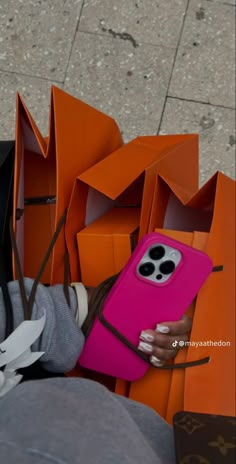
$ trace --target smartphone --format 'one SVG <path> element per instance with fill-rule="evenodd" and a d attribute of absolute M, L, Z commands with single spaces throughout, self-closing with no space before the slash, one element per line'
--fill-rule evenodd
<path fill-rule="evenodd" d="M 141 239 L 105 300 L 102 309 L 102 314 L 96 316 L 87 338 L 78 363 L 83 367 L 129 381 L 135 381 L 142 377 L 150 367 L 147 361 L 139 357 L 135 351 L 138 345 L 141 331 L 148 329 L 155 329 L 157 324 L 166 321 L 176 321 L 180 319 L 187 309 L 211 272 L 213 265 L 211 260 L 205 253 L 159 233 L 154 232 L 146 235 Z"/>

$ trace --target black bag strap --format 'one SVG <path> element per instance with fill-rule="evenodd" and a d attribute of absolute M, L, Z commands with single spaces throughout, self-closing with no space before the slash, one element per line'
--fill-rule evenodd
<path fill-rule="evenodd" d="M 19 284 L 20 291 L 22 304 L 24 313 L 24 319 L 26 320 L 30 320 L 31 316 L 29 312 L 28 306 L 28 302 L 25 290 L 24 283 L 24 279 L 21 267 L 19 255 L 15 237 L 13 229 L 13 220 L 11 216 L 10 225 L 10 233 L 13 252 L 14 260 L 15 260 L 16 272 Z"/>
<path fill-rule="evenodd" d="M 66 209 L 60 219 L 51 240 L 43 260 L 37 275 L 33 283 L 29 297 L 27 298 L 25 289 L 24 284 L 24 279 L 19 256 L 18 249 L 13 228 L 13 222 L 12 217 L 10 223 L 10 233 L 13 251 L 15 262 L 17 277 L 18 278 L 24 315 L 25 320 L 31 320 L 32 310 L 33 306 L 37 289 L 39 283 L 55 244 L 60 232 L 62 228 L 65 223 L 67 214 L 67 209 Z M 67 268 L 65 264 L 66 271 L 64 277 L 64 289 L 66 286 L 66 280 Z"/>
<path fill-rule="evenodd" d="M 82 325 L 81 329 L 85 336 L 87 338 L 93 326 L 94 321 L 98 313 L 100 306 L 102 306 L 107 295 L 110 290 L 117 279 L 119 275 L 120 274 L 115 275 L 108 278 L 104 281 L 94 290 L 92 299 L 89 302 L 89 307 L 88 314 Z"/>

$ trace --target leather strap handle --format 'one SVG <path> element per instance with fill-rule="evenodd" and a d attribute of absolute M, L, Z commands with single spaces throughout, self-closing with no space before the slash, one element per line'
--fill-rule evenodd
<path fill-rule="evenodd" d="M 24 279 L 19 256 L 18 249 L 13 228 L 13 221 L 11 216 L 10 225 L 10 233 L 12 245 L 16 268 L 16 271 L 19 283 L 21 297 L 25 320 L 31 320 L 32 310 L 33 306 L 38 285 L 40 281 L 42 275 L 48 262 L 50 256 L 59 234 L 66 220 L 67 212 L 67 208 L 60 219 L 49 245 L 37 275 L 35 279 L 30 293 L 29 298 L 27 298 L 24 285 Z M 64 288 L 66 287 L 66 283 L 64 283 Z"/>

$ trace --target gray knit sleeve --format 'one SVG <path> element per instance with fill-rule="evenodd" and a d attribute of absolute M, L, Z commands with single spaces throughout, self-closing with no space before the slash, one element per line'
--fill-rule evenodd
<path fill-rule="evenodd" d="M 69 292 L 71 303 L 71 308 L 68 307 L 64 294 L 62 285 L 57 285 L 50 287 L 46 287 L 39 283 L 36 294 L 35 301 L 32 312 L 32 320 L 40 319 L 43 315 L 44 309 L 46 313 L 46 322 L 44 330 L 41 336 L 32 346 L 32 351 L 43 351 L 46 353 L 39 359 L 46 370 L 59 373 L 69 371 L 75 366 L 84 345 L 84 336 L 79 328 L 76 324 L 74 317 L 77 305 L 76 297 L 73 289 L 69 287 Z M 9 291 L 14 313 L 14 329 L 23 321 L 23 312 L 18 281 L 13 281 L 8 284 Z M 5 314 L 1 290 L 0 288 L 0 342 L 4 340 L 5 322 Z M 24 283 L 27 295 L 28 297 L 33 284 L 33 279 L 25 278 Z"/>

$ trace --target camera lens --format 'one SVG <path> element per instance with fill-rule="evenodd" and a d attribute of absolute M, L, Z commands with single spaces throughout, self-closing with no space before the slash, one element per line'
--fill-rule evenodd
<path fill-rule="evenodd" d="M 149 276 L 154 273 L 155 268 L 154 264 L 150 262 L 146 262 L 148 263 L 145 263 L 139 266 L 139 273 L 143 276 Z"/>
<path fill-rule="evenodd" d="M 175 263 L 173 261 L 169 260 L 162 262 L 159 269 L 161 270 L 159 271 L 163 273 L 161 274 L 167 275 L 173 272 L 175 268 Z"/>
<path fill-rule="evenodd" d="M 159 260 L 164 257 L 165 253 L 165 251 L 164 247 L 160 246 L 155 246 L 149 251 L 149 255 L 151 259 L 155 260 Z"/>

